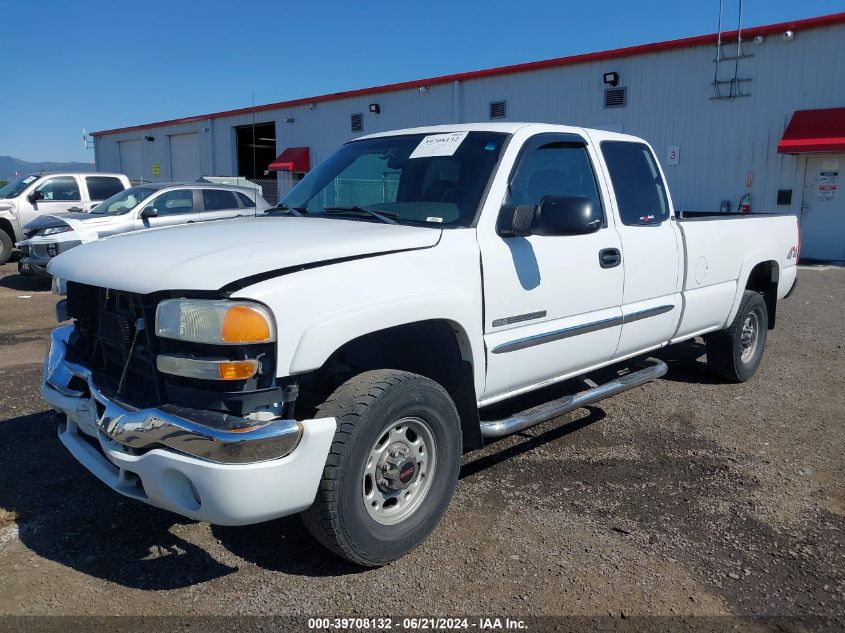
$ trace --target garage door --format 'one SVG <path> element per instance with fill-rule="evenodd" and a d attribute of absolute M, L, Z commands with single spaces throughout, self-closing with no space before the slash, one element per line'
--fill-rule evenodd
<path fill-rule="evenodd" d="M 171 177 L 173 181 L 191 182 L 196 180 L 201 176 L 200 165 L 199 136 L 196 132 L 188 134 L 170 135 Z"/>
<path fill-rule="evenodd" d="M 137 140 L 123 141 L 119 142 L 119 148 L 120 168 L 121 172 L 127 175 L 132 182 L 140 182 L 143 176 L 142 146 L 141 140 Z"/>

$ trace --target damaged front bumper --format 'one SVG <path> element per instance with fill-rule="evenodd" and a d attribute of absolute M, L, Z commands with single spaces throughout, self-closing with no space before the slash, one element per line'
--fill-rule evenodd
<path fill-rule="evenodd" d="M 312 504 L 336 427 L 334 417 L 303 421 L 279 420 L 258 423 L 220 413 L 166 405 L 156 408 L 136 409 L 102 393 L 94 384 L 90 370 L 66 360 L 66 347 L 73 325 L 55 328 L 44 366 L 42 397 L 67 418 L 59 429 L 59 438 L 79 462 L 117 492 L 189 517 L 224 525 L 245 525 L 299 512 Z"/>

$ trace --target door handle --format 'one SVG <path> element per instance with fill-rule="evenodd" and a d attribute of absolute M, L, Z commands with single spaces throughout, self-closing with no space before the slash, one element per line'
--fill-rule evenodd
<path fill-rule="evenodd" d="M 69 207 L 68 210 L 70 212 L 81 212 L 84 210 L 80 207 L 79 207 L 73 206 L 75 207 Z"/>
<path fill-rule="evenodd" d="M 610 268 L 618 266 L 621 262 L 621 252 L 615 248 L 607 248 L 601 250 L 599 253 L 599 260 L 601 268 Z"/>

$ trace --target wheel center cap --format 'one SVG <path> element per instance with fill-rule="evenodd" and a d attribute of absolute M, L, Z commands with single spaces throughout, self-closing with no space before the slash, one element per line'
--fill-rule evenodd
<path fill-rule="evenodd" d="M 401 465 L 400 465 L 398 473 L 398 480 L 403 486 L 407 486 L 414 480 L 416 473 L 417 467 L 413 460 L 408 460 Z"/>

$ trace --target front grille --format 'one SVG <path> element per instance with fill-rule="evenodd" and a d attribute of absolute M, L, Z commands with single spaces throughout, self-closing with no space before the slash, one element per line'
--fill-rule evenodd
<path fill-rule="evenodd" d="M 158 342 L 151 329 L 154 323 L 155 305 L 142 295 L 100 288 L 68 281 L 68 312 L 78 323 L 68 347 L 68 359 L 90 369 L 95 383 L 103 392 L 138 408 L 157 406 L 163 403 L 163 390 L 155 369 L 155 359 Z"/>

